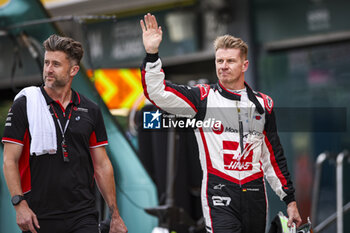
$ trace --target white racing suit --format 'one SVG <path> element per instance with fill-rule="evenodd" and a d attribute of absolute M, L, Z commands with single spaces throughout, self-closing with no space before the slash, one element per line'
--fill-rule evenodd
<path fill-rule="evenodd" d="M 142 82 L 145 96 L 156 106 L 169 113 L 184 115 L 201 121 L 211 120 L 220 123 L 210 127 L 196 127 L 195 132 L 203 174 L 201 193 L 202 208 L 207 232 L 244 232 L 249 233 L 265 231 L 267 206 L 266 194 L 264 180 L 264 175 L 275 193 L 287 204 L 295 200 L 294 195 L 294 190 L 287 167 L 287 163 L 277 132 L 272 100 L 269 96 L 253 91 L 246 83 L 247 100 L 246 104 L 247 132 L 243 132 L 242 121 L 240 116 L 241 108 L 241 95 L 225 89 L 220 83 L 212 85 L 198 85 L 193 87 L 168 83 L 164 79 L 165 75 L 162 69 L 162 63 L 157 54 L 147 54 L 141 71 L 142 75 Z"/>

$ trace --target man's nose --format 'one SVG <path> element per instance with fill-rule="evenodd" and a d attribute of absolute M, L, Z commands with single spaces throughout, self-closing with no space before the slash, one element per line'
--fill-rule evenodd
<path fill-rule="evenodd" d="M 47 64 L 49 65 L 45 65 L 45 70 L 48 72 L 52 72 L 53 69 L 51 68 L 53 68 L 52 64 Z"/>
<path fill-rule="evenodd" d="M 228 63 L 225 61 L 223 61 L 222 66 L 223 69 L 226 69 L 228 67 Z"/>

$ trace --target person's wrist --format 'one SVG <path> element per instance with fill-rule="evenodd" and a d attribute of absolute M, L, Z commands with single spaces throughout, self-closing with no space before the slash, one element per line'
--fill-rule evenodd
<path fill-rule="evenodd" d="M 158 51 L 158 48 L 147 48 L 146 51 L 146 53 L 150 54 L 154 54 L 158 53 L 159 49 Z"/>
<path fill-rule="evenodd" d="M 25 199 L 24 195 L 14 195 L 11 199 L 12 205 L 15 206 L 19 204 L 23 201 L 25 200 Z"/>
<path fill-rule="evenodd" d="M 27 202 L 28 201 L 24 200 L 22 201 L 17 205 L 14 206 L 15 210 L 18 211 L 16 210 L 20 209 L 24 208 L 29 207 Z"/>
<path fill-rule="evenodd" d="M 120 217 L 119 211 L 117 211 L 115 210 L 111 215 L 112 218 L 116 218 Z"/>
<path fill-rule="evenodd" d="M 290 202 L 287 206 L 288 207 L 295 207 L 296 205 L 296 201 L 294 201 Z"/>

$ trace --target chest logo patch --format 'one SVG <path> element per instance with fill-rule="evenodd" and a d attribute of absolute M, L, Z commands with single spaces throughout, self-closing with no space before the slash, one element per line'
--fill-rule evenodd
<path fill-rule="evenodd" d="M 224 151 L 223 158 L 224 166 L 225 170 L 243 171 L 252 170 L 253 150 L 250 150 L 251 145 L 247 144 L 245 148 L 245 152 L 242 154 L 238 151 L 239 143 L 234 141 L 223 141 L 223 148 L 225 152 Z"/>
<path fill-rule="evenodd" d="M 200 98 L 201 100 L 205 99 L 208 95 L 210 90 L 210 86 L 206 84 L 197 84 L 199 85 L 195 85 L 200 89 Z"/>
<path fill-rule="evenodd" d="M 267 95 L 266 95 L 262 93 L 260 93 L 264 101 L 265 109 L 271 114 L 273 106 L 273 102 L 272 98 Z"/>
<path fill-rule="evenodd" d="M 75 111 L 85 112 L 88 113 L 88 109 L 87 108 L 77 107 L 76 106 L 72 109 Z"/>

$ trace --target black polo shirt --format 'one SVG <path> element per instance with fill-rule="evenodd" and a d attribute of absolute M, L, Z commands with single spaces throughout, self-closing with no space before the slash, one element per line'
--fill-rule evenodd
<path fill-rule="evenodd" d="M 102 114 L 98 106 L 90 100 L 76 92 L 72 89 L 72 99 L 65 110 L 60 103 L 55 101 L 48 96 L 43 87 L 41 87 L 41 91 L 45 98 L 55 123 L 57 139 L 57 154 L 30 155 L 30 144 L 31 138 L 28 125 L 29 126 L 26 110 L 27 109 L 25 96 L 16 99 L 9 111 L 2 140 L 4 142 L 9 142 L 23 145 L 23 151 L 19 163 L 22 189 L 25 195 L 29 205 L 37 216 L 42 219 L 59 218 L 76 215 L 96 213 L 94 189 L 94 170 L 89 148 L 104 146 L 108 144 L 107 137 Z M 63 128 L 65 125 L 72 107 L 72 114 L 65 135 L 68 152 L 69 162 L 63 162 L 62 147 L 61 148 L 62 135 L 54 113 L 56 113 Z"/>

